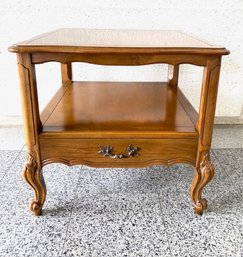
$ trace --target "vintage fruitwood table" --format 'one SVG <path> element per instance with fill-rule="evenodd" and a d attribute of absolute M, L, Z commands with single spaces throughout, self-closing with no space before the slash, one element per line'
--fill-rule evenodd
<path fill-rule="evenodd" d="M 221 57 L 230 53 L 225 48 L 209 44 L 178 31 L 113 30 L 60 29 L 55 31 L 38 36 L 30 40 L 10 46 L 9 51 L 17 53 L 26 140 L 28 152 L 28 158 L 23 170 L 23 176 L 26 181 L 34 190 L 34 198 L 30 204 L 30 210 L 36 215 L 41 215 L 46 196 L 46 188 L 42 173 L 42 166 L 52 163 L 63 163 L 67 165 L 73 165 L 82 164 L 95 167 L 142 167 L 159 164 L 170 165 L 177 163 L 187 163 L 193 165 L 196 169 L 191 188 L 191 196 L 196 213 L 201 214 L 207 206 L 207 202 L 202 196 L 202 191 L 205 185 L 213 178 L 214 169 L 210 159 L 210 151 L 219 77 Z M 72 62 L 82 62 L 103 65 L 123 65 L 130 66 L 163 63 L 168 64 L 168 82 L 72 82 Z M 45 63 L 50 61 L 61 62 L 62 85 L 41 114 L 39 113 L 35 65 Z M 179 88 L 178 84 L 179 64 L 190 64 L 204 67 L 199 114 L 195 110 Z"/>

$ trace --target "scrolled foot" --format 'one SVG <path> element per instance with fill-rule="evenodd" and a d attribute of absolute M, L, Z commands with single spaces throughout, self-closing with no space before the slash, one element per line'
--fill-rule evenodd
<path fill-rule="evenodd" d="M 42 174 L 41 167 L 38 167 L 38 166 L 33 155 L 29 154 L 28 153 L 28 158 L 26 163 L 23 169 L 23 173 L 22 174 L 25 181 L 33 188 L 35 197 L 31 201 L 29 205 L 29 209 L 34 215 L 38 216 L 42 214 L 42 207 L 45 201 L 46 193 L 46 189 L 44 180 Z"/>
<path fill-rule="evenodd" d="M 35 216 L 39 216 L 42 215 L 42 204 L 34 200 L 31 200 L 29 205 L 29 209 Z"/>
<path fill-rule="evenodd" d="M 201 199 L 201 200 L 196 202 L 194 205 L 194 209 L 196 214 L 202 215 L 203 214 L 203 210 L 207 208 L 207 200 L 205 199 Z"/>
<path fill-rule="evenodd" d="M 214 168 L 211 162 L 209 157 L 209 153 L 205 153 L 207 154 L 204 154 L 201 162 L 199 167 L 196 170 L 195 176 L 194 176 L 191 189 L 191 196 L 194 206 L 195 212 L 200 215 L 202 215 L 203 211 L 207 208 L 207 200 L 203 198 L 202 197 L 202 191 L 205 186 L 211 181 L 214 175 Z"/>

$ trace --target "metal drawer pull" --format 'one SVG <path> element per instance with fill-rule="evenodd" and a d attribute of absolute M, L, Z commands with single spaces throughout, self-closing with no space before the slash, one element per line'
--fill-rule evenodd
<path fill-rule="evenodd" d="M 128 153 L 127 155 L 123 154 L 113 154 L 113 147 L 109 145 L 105 145 L 107 146 L 101 146 L 100 151 L 99 149 L 98 153 L 104 155 L 102 156 L 108 157 L 114 159 L 120 159 L 125 158 L 138 156 L 140 154 L 137 152 L 141 150 L 141 148 L 131 145 L 129 145 L 126 149 L 126 150 Z"/>

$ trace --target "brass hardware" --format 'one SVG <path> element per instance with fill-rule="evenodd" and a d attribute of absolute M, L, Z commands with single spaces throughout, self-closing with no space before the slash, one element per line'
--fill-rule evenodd
<path fill-rule="evenodd" d="M 105 145 L 107 146 L 101 146 L 100 151 L 99 149 L 98 153 L 103 155 L 104 157 L 108 157 L 114 159 L 120 159 L 125 158 L 138 156 L 140 154 L 137 152 L 141 150 L 141 148 L 131 145 L 130 145 L 125 149 L 128 153 L 127 155 L 123 154 L 113 154 L 113 147 L 109 145 Z"/>

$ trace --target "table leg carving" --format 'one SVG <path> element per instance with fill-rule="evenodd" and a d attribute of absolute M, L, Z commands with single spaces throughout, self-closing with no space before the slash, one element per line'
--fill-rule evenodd
<path fill-rule="evenodd" d="M 203 210 L 207 208 L 207 200 L 203 198 L 202 197 L 202 191 L 205 186 L 211 181 L 214 175 L 214 168 L 210 160 L 209 152 L 204 152 L 200 155 L 202 156 L 201 160 L 199 167 L 196 167 L 196 170 L 195 175 L 193 179 L 191 190 L 191 197 L 194 204 L 195 212 L 198 214 L 202 214 Z"/>
<path fill-rule="evenodd" d="M 34 157 L 34 156 L 29 153 L 28 154 L 27 162 L 24 165 L 22 174 L 25 181 L 33 188 L 35 197 L 31 200 L 29 208 L 31 212 L 32 211 L 34 215 L 38 215 L 37 216 L 42 214 L 42 207 L 45 201 L 46 195 L 46 188 L 44 180 L 42 173 L 42 168 L 38 166 L 38 165 Z"/>

